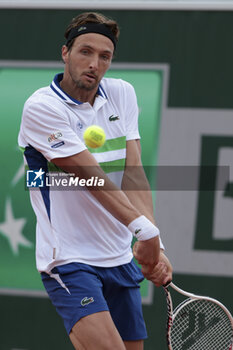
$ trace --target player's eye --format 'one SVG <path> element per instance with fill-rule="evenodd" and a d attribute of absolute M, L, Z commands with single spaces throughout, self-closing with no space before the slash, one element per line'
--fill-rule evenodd
<path fill-rule="evenodd" d="M 108 61 L 110 59 L 108 55 L 102 55 L 101 57 L 104 61 Z"/>
<path fill-rule="evenodd" d="M 86 49 L 82 49 L 84 50 L 81 50 L 81 53 L 84 55 L 88 55 L 89 53 L 90 52 Z"/>

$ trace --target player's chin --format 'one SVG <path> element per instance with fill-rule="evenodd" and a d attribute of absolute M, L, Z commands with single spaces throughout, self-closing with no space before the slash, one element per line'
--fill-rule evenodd
<path fill-rule="evenodd" d="M 89 83 L 87 82 L 83 84 L 85 90 L 86 89 L 88 91 L 93 91 L 91 90 L 97 89 L 98 85 L 99 84 L 95 81 L 96 82 Z"/>
<path fill-rule="evenodd" d="M 85 86 L 87 88 L 93 89 L 97 87 L 99 84 L 99 79 L 96 77 L 90 77 L 86 75 L 83 75 L 82 78 L 82 82 L 83 86 Z"/>
<path fill-rule="evenodd" d="M 83 90 L 90 91 L 94 90 L 95 88 L 96 90 L 99 84 L 98 81 L 94 79 L 92 80 L 87 79 L 85 78 L 87 77 L 83 76 L 78 80 L 76 82 L 77 87 Z"/>

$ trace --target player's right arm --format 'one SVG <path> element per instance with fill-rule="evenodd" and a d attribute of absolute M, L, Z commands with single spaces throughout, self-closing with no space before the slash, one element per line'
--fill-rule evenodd
<path fill-rule="evenodd" d="M 58 167 L 69 173 L 73 173 L 78 177 L 86 180 L 93 176 L 104 180 L 104 186 L 87 187 L 90 192 L 101 204 L 109 212 L 119 221 L 126 226 L 134 226 L 133 222 L 137 222 L 138 218 L 140 223 L 141 214 L 132 204 L 127 197 L 124 192 L 119 189 L 108 177 L 101 168 L 93 156 L 87 149 L 77 154 L 68 157 L 58 158 L 50 160 Z M 141 236 L 143 242 L 144 248 L 140 255 L 140 263 L 151 266 L 151 271 L 158 262 L 160 251 L 158 235 L 152 237 L 144 240 Z M 145 224 L 149 226 L 150 235 L 152 234 L 153 226 L 149 221 Z M 154 231 L 157 235 L 156 227 L 154 225 Z M 144 231 L 148 230 L 147 226 Z"/>
<path fill-rule="evenodd" d="M 69 173 L 75 174 L 75 176 L 86 180 L 92 177 L 97 177 L 104 180 L 104 186 L 88 186 L 88 189 L 95 198 L 118 220 L 122 223 L 127 226 L 136 218 L 140 215 L 139 211 L 131 204 L 124 192 L 119 189 L 108 177 L 101 168 L 95 159 L 92 155 L 87 149 L 79 153 L 68 157 L 62 158 L 52 159 L 51 161 L 57 166 L 66 172 Z"/>

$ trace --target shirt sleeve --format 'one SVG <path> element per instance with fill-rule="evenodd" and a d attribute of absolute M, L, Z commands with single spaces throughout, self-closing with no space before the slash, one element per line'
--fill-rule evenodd
<path fill-rule="evenodd" d="M 69 118 L 55 107 L 43 102 L 35 102 L 33 103 L 26 103 L 24 108 L 20 133 L 27 144 L 30 145 L 43 154 L 46 159 L 50 161 L 51 159 L 71 156 L 86 149 L 85 143 L 81 140 L 71 127 L 69 123 Z"/>
<path fill-rule="evenodd" d="M 140 136 L 138 128 L 138 121 L 139 109 L 138 107 L 136 94 L 134 89 L 132 85 L 127 82 L 125 82 L 125 104 L 126 124 L 126 140 L 140 139 Z"/>

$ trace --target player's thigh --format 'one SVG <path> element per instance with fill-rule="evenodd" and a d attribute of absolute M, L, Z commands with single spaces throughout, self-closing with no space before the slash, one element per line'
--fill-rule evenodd
<path fill-rule="evenodd" d="M 126 350 L 143 350 L 144 348 L 144 342 L 143 340 L 139 340 L 137 341 L 124 341 L 124 344 L 126 348 Z"/>
<path fill-rule="evenodd" d="M 101 312 L 95 313 L 82 318 L 74 325 L 70 334 L 70 338 L 76 350 L 125 350 L 125 346 L 116 328 L 108 311 L 103 311 Z M 142 350 L 139 347 L 138 350 Z"/>
<path fill-rule="evenodd" d="M 132 261 L 131 263 L 111 269 L 109 273 L 113 282 L 109 282 L 105 288 L 104 293 L 113 321 L 123 341 L 135 341 L 146 339 L 147 335 L 145 323 L 142 310 L 142 304 L 139 283 L 143 278 L 140 270 Z"/>

